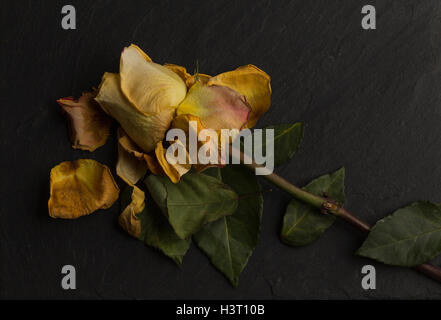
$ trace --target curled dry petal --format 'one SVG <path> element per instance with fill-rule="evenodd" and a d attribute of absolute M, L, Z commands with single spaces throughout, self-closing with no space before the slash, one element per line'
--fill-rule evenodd
<path fill-rule="evenodd" d="M 105 209 L 111 207 L 118 198 L 119 194 L 119 189 L 108 167 L 94 160 L 88 159 L 82 159 L 77 161 L 63 162 L 53 168 L 50 174 L 50 198 L 48 203 L 49 215 L 54 218 L 73 219 L 90 214 L 99 209 Z"/>
<path fill-rule="evenodd" d="M 133 188 L 131 195 L 131 201 L 130 203 L 119 216 L 118 221 L 121 227 L 133 237 L 138 238 L 141 234 L 141 227 L 142 229 L 141 220 L 136 216 L 144 210 L 145 206 L 145 194 L 142 190 L 135 186 Z"/>
<path fill-rule="evenodd" d="M 184 145 L 178 140 L 172 143 L 180 145 L 178 147 L 182 149 L 186 154 L 186 160 L 184 164 L 179 163 L 173 164 L 169 163 L 166 158 L 166 151 L 163 146 L 162 142 L 158 142 L 155 151 L 156 157 L 163 171 L 170 179 L 174 183 L 178 183 L 181 177 L 188 172 L 191 168 L 191 166 L 187 152 Z"/>
<path fill-rule="evenodd" d="M 103 111 L 95 100 L 95 93 L 91 92 L 85 92 L 78 100 L 74 100 L 72 97 L 62 98 L 57 101 L 67 116 L 71 143 L 72 141 L 72 148 L 92 151 L 104 145 L 108 137 L 111 124 L 111 119 Z"/>
<path fill-rule="evenodd" d="M 237 68 L 236 70 L 220 74 L 210 79 L 207 83 L 207 85 L 212 86 L 212 85 L 225 86 L 236 91 L 241 94 L 244 95 L 252 110 L 247 125 L 248 128 L 253 127 L 261 116 L 267 111 L 271 103 L 271 86 L 270 84 L 271 80 L 270 76 L 260 69 L 253 65 L 247 65 Z"/>
<path fill-rule="evenodd" d="M 105 73 L 96 99 L 104 110 L 111 116 L 116 119 L 127 134 L 142 150 L 147 153 L 154 150 L 158 141 L 162 141 L 166 131 L 169 127 L 174 115 L 174 107 L 168 107 L 156 114 L 152 115 L 146 115 L 134 107 L 124 96 L 120 88 L 120 78 L 118 74 Z"/>
<path fill-rule="evenodd" d="M 132 44 L 129 48 L 125 48 L 121 56 L 120 69 L 121 85 L 121 89 L 125 96 L 141 113 L 153 115 L 164 111 L 164 109 L 177 106 L 185 97 L 187 90 L 185 83 L 178 74 L 166 67 L 155 63 L 139 48 Z"/>
<path fill-rule="evenodd" d="M 144 157 L 145 160 L 151 173 L 155 174 L 156 175 L 161 175 L 165 174 L 162 168 L 162 167 L 156 157 L 156 155 L 154 156 L 149 155 L 145 154 Z"/>
<path fill-rule="evenodd" d="M 197 73 L 186 79 L 186 84 L 188 88 L 190 88 L 197 82 L 201 82 L 202 84 L 206 84 L 209 80 L 212 77 L 210 76 L 205 74 Z"/>
<path fill-rule="evenodd" d="M 118 143 L 118 159 L 116 169 L 117 175 L 122 179 L 129 185 L 134 185 L 144 176 L 147 171 L 147 163 L 143 160 L 138 159 L 132 154 L 128 152 Z"/>
<path fill-rule="evenodd" d="M 117 167 L 117 173 L 124 181 L 130 185 L 136 184 L 141 177 L 145 175 L 147 168 L 154 174 L 163 174 L 163 171 L 155 157 L 144 153 L 127 135 L 122 128 L 118 128 L 118 147 L 119 155 Z"/>
<path fill-rule="evenodd" d="M 191 75 L 187 72 L 186 68 L 178 65 L 165 63 L 164 66 L 169 69 L 176 73 L 185 83 L 187 87 L 188 88 L 192 87 L 196 82 L 200 82 L 204 84 L 206 84 L 211 77 L 211 76 L 205 74 L 197 73 L 193 75 Z"/>
<path fill-rule="evenodd" d="M 144 153 L 130 138 L 122 128 L 118 128 L 117 132 L 118 140 L 118 144 L 122 146 L 124 150 L 131 154 L 132 155 L 136 158 L 140 160 L 144 160 Z"/>
<path fill-rule="evenodd" d="M 147 164 L 144 160 L 144 155 L 142 151 L 136 145 L 126 134 L 122 128 L 118 128 L 118 160 L 116 170 L 118 176 L 122 178 L 127 184 L 132 185 L 136 184 L 146 173 L 148 168 Z"/>
<path fill-rule="evenodd" d="M 165 63 L 164 66 L 165 67 L 174 72 L 186 83 L 188 79 L 190 79 L 192 76 L 187 72 L 186 68 L 178 65 Z"/>
<path fill-rule="evenodd" d="M 210 86 L 205 85 L 200 82 L 196 82 L 190 89 L 184 101 L 179 106 L 177 110 L 177 116 L 188 114 L 199 117 L 204 127 L 215 130 L 228 129 L 242 129 L 246 124 L 251 110 L 244 96 L 227 87 L 214 85 Z"/>

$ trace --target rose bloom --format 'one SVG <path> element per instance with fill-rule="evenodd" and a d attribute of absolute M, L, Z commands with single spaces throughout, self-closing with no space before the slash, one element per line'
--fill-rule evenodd
<path fill-rule="evenodd" d="M 122 51 L 119 74 L 105 73 L 96 98 L 96 100 L 105 112 L 118 121 L 121 126 L 120 139 L 126 135 L 133 143 L 131 148 L 121 148 L 139 159 L 142 158 L 153 173 L 158 173 L 162 170 L 174 182 L 178 182 L 181 176 L 190 170 L 190 165 L 170 164 L 165 160 L 163 141 L 168 128 L 180 128 L 187 131 L 189 120 L 197 121 L 199 130 L 209 128 L 215 130 L 252 128 L 270 106 L 271 96 L 270 76 L 253 65 L 242 66 L 233 71 L 223 73 L 213 77 L 203 74 L 189 75 L 184 67 L 168 64 L 162 65 L 155 63 L 137 45 L 132 45 Z M 199 172 L 208 166 L 196 166 Z M 120 172 L 124 164 L 120 163 Z"/>
<path fill-rule="evenodd" d="M 270 106 L 271 100 L 270 76 L 255 66 L 247 65 L 213 77 L 199 73 L 191 75 L 181 66 L 170 64 L 161 65 L 153 62 L 151 58 L 137 46 L 133 44 L 123 50 L 121 56 L 119 73 L 105 73 L 97 91 L 85 93 L 78 101 L 70 97 L 57 100 L 68 118 L 72 144 L 74 148 L 92 151 L 104 144 L 108 136 L 112 118 L 119 122 L 118 137 L 118 153 L 117 174 L 132 187 L 149 171 L 157 175 L 166 174 L 174 184 L 193 167 L 199 173 L 211 165 L 197 163 L 171 164 L 166 160 L 166 147 L 171 144 L 187 145 L 178 140 L 170 142 L 163 141 L 168 129 L 180 128 L 188 134 L 190 120 L 197 122 L 197 130 L 212 129 L 219 133 L 221 129 L 240 130 L 253 127 Z M 109 206 L 115 201 L 119 192 L 107 167 L 80 160 L 76 162 L 55 167 L 51 173 L 51 198 L 49 202 L 49 211 L 52 217 L 75 218 Z M 103 190 L 91 197 L 87 192 L 92 185 Z M 112 180 L 112 184 L 102 184 L 105 179 Z M 68 199 L 76 199 L 74 204 Z"/>

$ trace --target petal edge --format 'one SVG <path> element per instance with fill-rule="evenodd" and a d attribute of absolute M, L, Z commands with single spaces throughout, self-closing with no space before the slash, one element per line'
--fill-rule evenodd
<path fill-rule="evenodd" d="M 245 96 L 252 109 L 247 125 L 248 129 L 254 127 L 259 119 L 269 108 L 271 104 L 271 97 L 272 91 L 270 81 L 271 83 L 271 77 L 266 73 L 264 71 L 253 65 L 245 65 L 247 66 L 242 66 L 234 70 L 220 74 L 210 79 L 207 84 L 209 86 L 214 85 L 225 86 L 236 91 Z"/>

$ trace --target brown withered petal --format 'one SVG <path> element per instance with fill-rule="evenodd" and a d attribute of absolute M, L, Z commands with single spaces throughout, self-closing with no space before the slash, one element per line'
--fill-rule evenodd
<path fill-rule="evenodd" d="M 156 157 L 156 154 L 155 156 L 151 156 L 147 154 L 144 154 L 144 158 L 147 163 L 150 172 L 156 175 L 164 175 L 165 173 L 162 168 Z"/>
<path fill-rule="evenodd" d="M 81 159 L 75 161 L 63 162 L 51 169 L 50 177 L 50 198 L 48 202 L 49 215 L 54 218 L 73 219 L 90 214 L 99 209 L 105 209 L 111 207 L 118 198 L 119 194 L 119 189 L 108 167 L 94 160 L 88 159 Z"/>
<path fill-rule="evenodd" d="M 108 137 L 112 119 L 101 109 L 99 105 L 94 99 L 96 94 L 92 92 L 85 92 L 78 100 L 74 100 L 72 97 L 62 98 L 57 100 L 67 118 L 72 146 L 72 148 L 92 151 L 104 145 Z"/>
<path fill-rule="evenodd" d="M 166 151 L 163 147 L 162 142 L 158 142 L 157 146 L 155 150 L 156 157 L 160 165 L 165 173 L 170 179 L 174 183 L 178 183 L 181 177 L 191 169 L 191 164 L 189 163 L 188 154 L 187 156 L 187 160 L 185 164 L 178 163 L 174 164 L 169 163 L 166 158 Z M 181 143 L 177 141 L 173 143 Z"/>
<path fill-rule="evenodd" d="M 131 202 L 124 210 L 119 216 L 118 221 L 121 227 L 132 236 L 139 239 L 141 232 L 141 220 L 136 216 L 145 209 L 145 194 L 142 190 L 135 186 L 133 186 L 133 190 L 131 196 Z"/>
<path fill-rule="evenodd" d="M 228 87 L 244 95 L 252 110 L 247 123 L 248 128 L 254 127 L 258 120 L 268 109 L 271 103 L 271 86 L 270 84 L 271 80 L 270 76 L 260 69 L 253 65 L 246 65 L 229 72 L 222 73 L 210 79 L 207 83 L 208 86 L 215 85 Z"/>

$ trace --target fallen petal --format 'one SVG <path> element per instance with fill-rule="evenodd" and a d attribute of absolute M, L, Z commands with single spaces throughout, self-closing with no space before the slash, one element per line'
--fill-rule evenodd
<path fill-rule="evenodd" d="M 70 139 L 72 143 L 72 148 L 92 151 L 104 145 L 108 137 L 111 124 L 111 118 L 106 115 L 95 100 L 95 93 L 91 92 L 85 92 L 78 100 L 74 100 L 72 97 L 62 98 L 57 101 L 67 117 L 70 135 Z"/>
<path fill-rule="evenodd" d="M 119 194 L 119 189 L 113 178 L 109 168 L 94 160 L 88 159 L 83 159 L 74 161 L 63 162 L 53 168 L 50 174 L 50 198 L 48 203 L 49 215 L 54 218 L 73 219 L 90 214 L 99 209 L 105 209 L 111 207 L 118 198 Z"/>

